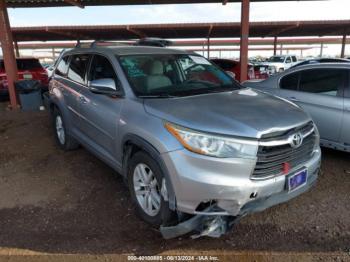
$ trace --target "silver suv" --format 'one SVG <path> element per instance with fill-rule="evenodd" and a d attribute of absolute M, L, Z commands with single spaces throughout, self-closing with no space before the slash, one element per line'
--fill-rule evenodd
<path fill-rule="evenodd" d="M 117 47 L 76 48 L 61 55 L 50 83 L 50 105 L 57 142 L 63 150 L 70 150 L 82 145 L 122 175 L 127 182 L 137 212 L 142 219 L 154 225 L 161 226 L 161 232 L 166 239 L 195 231 L 201 235 L 219 236 L 225 232 L 244 215 L 261 210 L 286 201 L 308 190 L 316 181 L 320 165 L 319 135 L 316 127 L 308 115 L 299 107 L 292 103 L 258 91 L 242 87 L 228 75 L 203 57 L 194 53 L 157 47 L 127 46 Z"/>

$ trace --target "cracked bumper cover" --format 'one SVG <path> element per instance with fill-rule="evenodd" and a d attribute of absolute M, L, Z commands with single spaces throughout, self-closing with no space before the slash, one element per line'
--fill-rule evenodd
<path fill-rule="evenodd" d="M 176 167 L 170 164 L 172 177 L 177 199 L 177 207 L 179 211 L 195 214 L 192 218 L 172 227 L 161 227 L 160 229 L 162 234 L 165 239 L 173 238 L 195 231 L 199 232 L 198 236 L 206 236 L 218 237 L 225 233 L 244 216 L 250 213 L 262 211 L 272 206 L 289 201 L 291 199 L 307 191 L 316 183 L 320 166 L 321 154 L 320 147 L 314 151 L 313 157 L 302 165 L 294 169 L 289 173 L 293 173 L 301 167 L 307 168 L 308 172 L 308 179 L 306 184 L 293 192 L 286 191 L 286 176 L 281 176 L 266 180 L 260 181 L 254 181 L 250 180 L 250 172 L 246 173 L 237 173 L 237 170 L 252 170 L 256 164 L 245 160 L 231 162 L 232 167 L 228 169 L 226 165 L 231 163 L 219 159 L 218 164 L 208 172 L 206 163 L 209 159 L 204 159 L 202 166 L 198 162 L 194 169 L 185 165 L 190 163 L 184 161 L 185 167 Z M 196 212 L 195 209 L 200 202 L 207 199 L 215 199 L 224 211 L 220 213 L 214 212 L 212 207 L 207 208 L 202 212 Z M 187 152 L 181 152 L 179 157 L 172 157 L 176 160 L 181 161 Z M 173 172 L 179 169 L 185 171 L 185 176 L 175 172 L 175 178 Z M 203 177 L 198 173 L 193 173 L 201 168 L 205 172 Z M 250 199 L 251 192 L 256 192 L 257 196 L 254 200 Z M 189 162 L 194 157 L 199 158 L 189 152 Z M 219 170 L 229 171 L 229 173 L 222 174 Z M 165 161 L 169 164 L 170 158 Z M 193 175 L 188 178 L 186 174 Z"/>
<path fill-rule="evenodd" d="M 290 171 L 290 175 L 302 168 L 306 168 L 308 172 L 308 177 L 307 184 L 299 189 L 289 193 L 286 189 L 286 176 L 282 175 L 270 179 L 262 180 L 252 180 L 250 177 L 255 167 L 255 159 L 221 159 L 204 156 L 192 153 L 186 150 L 179 150 L 163 154 L 162 156 L 169 171 L 171 182 L 174 188 L 176 199 L 177 210 L 188 214 L 207 215 L 211 215 L 210 212 L 201 212 L 196 210 L 199 204 L 206 201 L 214 200 L 223 211 L 212 213 L 212 215 L 222 215 L 239 216 L 243 214 L 260 211 L 277 204 L 284 202 L 301 194 L 309 189 L 316 181 L 320 165 L 321 155 L 321 151 L 318 147 L 311 158 L 301 165 L 296 167 Z M 255 198 L 251 198 L 252 193 L 256 194 Z"/>

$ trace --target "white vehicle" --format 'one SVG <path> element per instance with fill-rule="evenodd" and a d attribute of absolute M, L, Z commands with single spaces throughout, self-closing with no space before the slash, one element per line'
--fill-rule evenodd
<path fill-rule="evenodd" d="M 282 72 L 287 69 L 294 65 L 298 62 L 297 57 L 293 55 L 276 55 L 269 58 L 268 63 L 271 66 L 275 66 L 276 70 L 276 72 Z"/>

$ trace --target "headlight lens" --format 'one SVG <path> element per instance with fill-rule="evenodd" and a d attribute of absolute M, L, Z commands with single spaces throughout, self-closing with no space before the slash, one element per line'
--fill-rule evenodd
<path fill-rule="evenodd" d="M 203 133 L 196 131 L 183 127 L 167 122 L 166 121 L 165 127 L 184 147 L 190 151 L 200 154 L 210 156 L 221 158 L 255 158 L 257 153 L 258 147 L 258 142 L 253 140 L 247 140 L 231 138 Z"/>

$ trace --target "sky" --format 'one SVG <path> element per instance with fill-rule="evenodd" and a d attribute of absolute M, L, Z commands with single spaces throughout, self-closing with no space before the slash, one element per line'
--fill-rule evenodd
<path fill-rule="evenodd" d="M 240 20 L 240 3 L 230 3 L 226 5 L 218 4 L 198 4 L 176 5 L 150 5 L 126 6 L 85 7 L 85 9 L 74 7 L 55 8 L 9 9 L 10 22 L 12 26 L 31 26 L 60 25 L 125 24 L 166 23 L 209 22 L 231 22 Z M 327 1 L 307 1 L 279 2 L 251 3 L 251 21 L 275 21 L 298 20 L 321 20 L 350 19 L 350 0 L 329 0 Z"/>
<path fill-rule="evenodd" d="M 51 8 L 9 9 L 9 14 L 11 26 L 35 26 L 70 25 L 92 25 L 125 24 L 185 23 L 216 22 L 235 22 L 240 21 L 240 3 L 230 3 L 224 5 L 219 4 L 196 4 L 174 5 L 154 5 L 120 6 L 86 7 L 82 9 L 75 7 Z M 304 1 L 251 3 L 251 21 L 273 21 L 318 20 L 331 20 L 350 19 L 350 0 L 329 0 L 327 1 Z M 325 47 L 325 53 L 329 55 L 335 55 L 340 47 L 333 45 Z M 314 50 L 308 55 L 314 55 L 320 51 Z M 231 52 L 226 55 L 235 56 L 238 54 Z"/>

